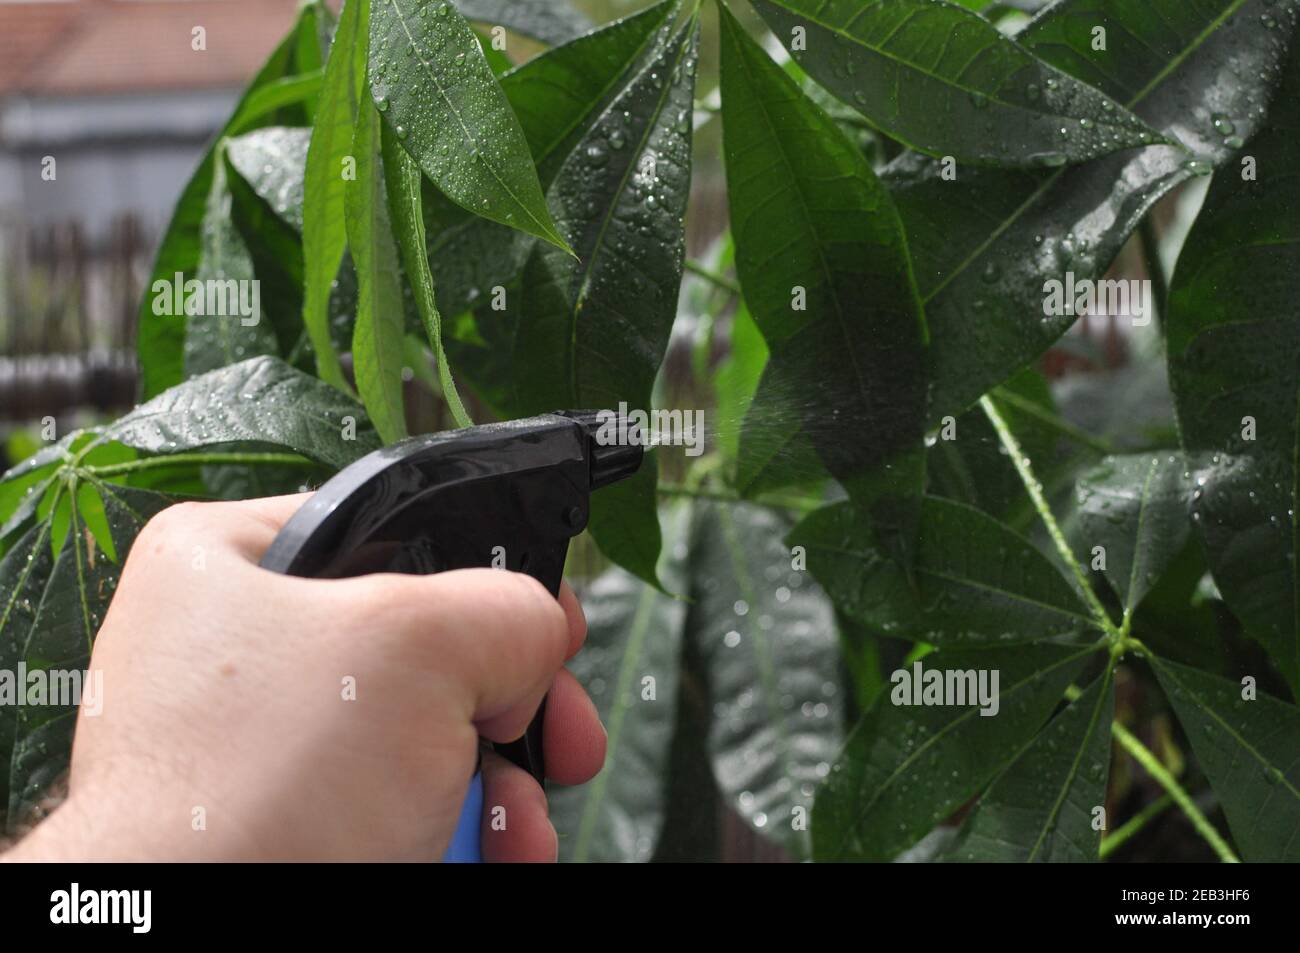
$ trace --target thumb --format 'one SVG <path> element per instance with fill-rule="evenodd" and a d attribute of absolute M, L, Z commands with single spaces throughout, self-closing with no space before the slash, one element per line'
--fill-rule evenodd
<path fill-rule="evenodd" d="M 458 693 L 470 722 L 491 724 L 490 740 L 507 742 L 521 736 L 568 655 L 573 636 L 571 625 L 579 624 L 537 580 L 523 574 L 491 569 L 466 569 L 425 576 L 383 574 L 331 581 L 332 595 L 348 603 L 352 611 L 365 606 L 366 627 L 414 671 L 438 672 L 449 689 Z"/>

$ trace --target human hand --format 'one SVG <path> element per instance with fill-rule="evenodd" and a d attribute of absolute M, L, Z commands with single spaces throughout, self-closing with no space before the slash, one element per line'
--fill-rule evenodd
<path fill-rule="evenodd" d="M 581 648 L 587 628 L 576 598 L 566 586 L 558 602 L 533 578 L 497 570 L 466 570 L 427 576 L 385 574 L 342 580 L 313 580 L 277 575 L 256 564 L 305 495 L 234 503 L 183 504 L 166 510 L 147 525 L 129 554 L 119 587 L 96 641 L 90 667 L 103 673 L 103 714 L 79 713 L 66 802 L 4 858 L 12 860 L 437 860 L 450 841 L 479 751 L 479 737 L 506 742 L 520 736 L 549 689 L 544 737 L 548 778 L 569 785 L 589 780 L 603 764 L 606 739 L 593 703 L 563 664 Z M 496 755 L 484 753 L 485 807 L 504 807 L 505 830 L 483 826 L 485 860 L 554 860 L 558 846 L 542 790 L 527 773 Z"/>

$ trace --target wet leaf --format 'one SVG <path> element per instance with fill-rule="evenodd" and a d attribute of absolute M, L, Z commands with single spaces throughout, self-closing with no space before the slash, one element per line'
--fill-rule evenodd
<path fill-rule="evenodd" d="M 865 4 L 844 0 L 753 0 L 754 6 L 795 59 L 816 80 L 890 136 L 923 153 L 977 164 L 1015 167 L 1058 166 L 1091 159 L 1158 140 L 1159 136 L 1110 97 L 1043 61 L 975 13 L 947 3 L 917 0 Z"/>
<path fill-rule="evenodd" d="M 591 29 L 591 22 L 565 0 L 455 0 L 455 5 L 467 19 L 493 25 L 501 25 L 552 46 L 567 42 Z"/>
<path fill-rule="evenodd" d="M 842 753 L 816 797 L 813 818 L 814 858 L 820 861 L 887 861 L 904 851 L 986 785 L 1038 732 L 1091 651 L 1044 644 L 1006 649 L 970 651 L 940 650 L 915 665 L 923 670 L 984 674 L 986 697 L 997 672 L 997 716 L 982 716 L 978 698 L 961 705 L 898 705 L 891 700 L 912 698 L 898 673 L 889 692 L 881 695 L 853 729 Z M 905 672 L 914 676 L 916 666 Z"/>
<path fill-rule="evenodd" d="M 1221 593 L 1252 635 L 1262 642 L 1295 691 L 1300 692 L 1300 566 L 1297 562 L 1300 532 L 1300 465 L 1296 464 L 1300 435 L 1300 266 L 1300 135 L 1295 105 L 1300 96 L 1300 43 L 1294 44 L 1269 123 L 1215 179 L 1179 262 L 1171 291 L 1168 337 L 1169 366 L 1183 444 L 1197 469 L 1194 517 Z M 1248 155 L 1257 165 L 1257 180 L 1246 180 L 1240 162 Z"/>
<path fill-rule="evenodd" d="M 1097 860 L 1103 830 L 1094 827 L 1094 810 L 1105 807 L 1110 760 L 1110 728 L 1114 706 L 1114 683 L 1108 672 L 1053 719 L 1023 752 L 992 784 L 963 826 L 946 859 L 965 862 L 1092 862 Z"/>
<path fill-rule="evenodd" d="M 352 352 L 358 391 L 383 441 L 388 445 L 407 436 L 402 375 L 405 320 L 397 251 L 389 218 L 380 149 L 380 120 L 378 110 L 367 102 L 359 110 L 352 150 L 356 160 L 356 179 L 347 183 L 345 194 L 348 241 L 358 280 L 358 302 Z"/>
<path fill-rule="evenodd" d="M 1165 660 L 1152 659 L 1153 668 L 1183 726 L 1196 758 L 1218 796 L 1237 846 L 1246 860 L 1257 862 L 1296 862 L 1300 855 L 1300 710 L 1262 694 L 1252 700 L 1244 700 L 1242 685 Z"/>
<path fill-rule="evenodd" d="M 790 552 L 781 539 L 790 524 L 768 509 L 751 505 L 699 507 L 691 554 L 691 605 L 687 619 L 687 636 L 697 647 L 708 675 L 713 714 L 709 743 L 717 786 L 732 807 L 759 834 L 785 846 L 796 859 L 812 852 L 808 831 L 813 792 L 839 751 L 843 733 L 844 703 L 839 683 L 839 649 L 835 616 L 829 600 L 804 572 L 792 571 Z"/>
<path fill-rule="evenodd" d="M 683 219 L 690 190 L 692 114 L 698 32 L 693 19 L 668 41 L 615 98 L 565 162 L 549 192 L 557 220 L 581 260 L 539 243 L 528 261 L 522 293 L 522 316 L 515 349 L 517 399 L 521 413 L 541 413 L 564 407 L 650 409 L 652 385 L 664 356 L 675 315 L 684 261 Z M 623 564 L 650 582 L 659 545 L 654 493 L 639 492 L 636 510 L 618 509 L 622 539 L 601 531 L 614 517 L 607 514 L 632 490 L 613 487 L 593 498 L 593 536 L 607 554 L 632 548 L 643 554 L 635 565 Z M 653 479 L 653 471 L 643 466 L 644 479 Z"/>
<path fill-rule="evenodd" d="M 1126 616 L 1132 614 L 1149 591 L 1159 582 L 1164 572 L 1185 547 L 1192 531 L 1188 505 L 1193 490 L 1183 456 L 1148 454 L 1105 458 L 1098 467 L 1081 477 L 1076 491 L 1084 546 L 1091 553 L 1096 546 L 1104 547 L 1105 577 L 1118 596 Z"/>
<path fill-rule="evenodd" d="M 246 361 L 188 381 L 143 404 L 101 431 L 101 441 L 116 441 L 142 451 L 165 454 L 237 443 L 263 444 L 298 453 L 330 467 L 341 468 L 380 446 L 374 431 L 359 404 L 323 382 L 295 370 L 276 359 L 262 357 Z"/>
<path fill-rule="evenodd" d="M 476 214 L 537 236 L 565 250 L 569 248 L 551 220 L 523 132 L 471 28 L 459 11 L 444 0 L 375 0 L 370 15 L 370 51 L 368 76 L 376 107 L 430 180 L 449 198 Z"/>
<path fill-rule="evenodd" d="M 33 526 L 0 562 L 0 670 L 17 673 L 20 663 L 28 670 L 82 671 L 88 666 L 91 646 L 117 584 L 121 564 L 91 554 L 83 521 L 73 508 L 71 529 L 56 558 L 51 556 L 48 541 L 52 528 L 48 519 Z M 0 706 L 0 796 L 6 833 L 15 833 L 26 821 L 47 787 L 65 773 L 70 755 L 76 707 L 47 703 Z M 114 549 L 124 557 L 145 522 L 171 502 L 165 495 L 99 483 L 103 507 L 100 529 L 111 533 Z"/>
<path fill-rule="evenodd" d="M 635 76 L 636 66 L 675 3 L 666 1 L 546 52 L 502 77 L 500 82 L 528 142 L 542 187 L 548 190 L 564 161 L 603 113 L 604 106 Z M 430 262 L 445 311 L 454 315 L 481 303 L 493 288 L 514 285 L 535 240 L 502 225 L 469 215 L 455 207 L 437 209 L 436 229 L 431 230 Z"/>
<path fill-rule="evenodd" d="M 858 479 L 891 462 L 906 472 L 899 484 L 918 497 L 924 473 L 920 447 L 926 416 L 925 321 L 912 274 L 903 228 L 889 195 L 857 148 L 744 31 L 724 7 L 722 11 L 722 91 L 725 150 L 737 268 L 747 301 L 772 353 L 764 376 L 799 389 L 797 423 L 832 473 L 855 498 L 864 493 Z M 742 453 L 771 456 L 742 436 Z M 870 440 L 844 439 L 848 433 L 871 433 Z"/>
<path fill-rule="evenodd" d="M 189 378 L 259 355 L 279 356 L 279 345 L 272 322 L 265 320 L 251 254 L 232 216 L 233 199 L 228 183 L 228 167 L 219 149 L 201 232 L 200 255 L 196 285 L 184 289 L 182 300 L 185 314 L 184 375 Z M 158 301 L 169 295 L 174 308 L 176 290 L 158 296 Z"/>
<path fill-rule="evenodd" d="M 552 786 L 548 791 L 552 820 L 560 834 L 561 860 L 582 862 L 649 861 L 662 830 L 667 787 L 666 776 L 676 716 L 685 603 L 660 592 L 617 567 L 580 590 L 588 625 L 588 636 L 583 649 L 569 665 L 592 697 L 609 737 L 603 770 L 586 785 L 567 788 Z M 659 569 L 668 584 L 678 591 L 685 589 L 685 554 L 690 515 L 688 507 L 678 505 L 666 514 L 668 546 Z"/>
<path fill-rule="evenodd" d="M 304 170 L 313 130 L 293 127 L 267 127 L 229 140 L 226 145 L 226 158 L 252 190 L 284 223 L 300 234 L 303 228 Z"/>
<path fill-rule="evenodd" d="M 788 536 L 789 545 L 805 547 L 808 568 L 842 612 L 881 634 L 941 645 L 976 647 L 1062 638 L 1089 632 L 1100 634 L 1076 592 L 1051 561 L 1026 540 L 978 509 L 938 497 L 926 497 L 921 506 L 916 559 L 912 568 L 915 588 L 891 555 L 872 545 L 869 518 L 847 502 L 826 507 L 805 518 Z"/>
<path fill-rule="evenodd" d="M 303 321 L 315 352 L 318 372 L 323 379 L 341 389 L 348 389 L 329 329 L 329 294 L 343 257 L 346 243 L 344 167 L 351 153 L 358 103 L 368 97 L 363 76 L 358 77 L 358 44 L 368 43 L 368 0 L 345 0 L 328 62 L 317 115 L 305 161 L 301 220 L 304 268 Z"/>
<path fill-rule="evenodd" d="M 1235 134 L 1247 138 L 1265 123 L 1266 107 L 1293 15 L 1289 0 L 1269 8 L 1260 0 L 1222 0 L 1193 4 L 1178 0 L 1152 0 L 1150 18 L 1129 17 L 1130 6 L 1117 0 L 1064 0 L 1045 11 L 1019 38 L 1025 46 L 1068 71 L 1083 54 L 1073 52 L 1083 40 L 1071 31 L 1063 48 L 1061 24 L 1084 20 L 1130 23 L 1149 51 L 1121 62 L 1112 56 L 1097 62 L 1109 79 L 1106 88 L 1157 129 L 1177 137 L 1196 157 L 1190 161 L 1181 149 L 1158 145 L 1077 168 L 1037 174 L 959 169 L 956 182 L 942 180 L 940 163 L 910 155 L 897 160 L 886 175 L 905 223 L 931 333 L 932 423 L 965 410 L 984 392 L 1028 365 L 1074 322 L 1073 314 L 1044 315 L 1047 280 L 1098 280 L 1155 201 L 1192 176 L 1227 162 L 1233 154 L 1214 116 L 1231 116 Z M 1235 71 L 1221 66 L 1231 58 Z"/>
<path fill-rule="evenodd" d="M 269 127 L 227 142 L 226 169 L 231 198 L 231 216 L 247 250 L 259 288 L 258 296 L 263 320 L 269 322 L 277 342 L 277 354 L 308 370 L 314 366 L 314 361 L 302 357 L 310 351 L 303 321 L 304 262 L 301 238 L 304 162 L 310 130 L 284 127 Z"/>
<path fill-rule="evenodd" d="M 455 384 L 443 345 L 442 319 L 436 303 L 433 277 L 430 271 L 423 217 L 421 191 L 421 173 L 415 162 L 400 145 L 391 131 L 384 125 L 381 132 L 383 164 L 389 211 L 406 276 L 411 286 L 428 342 L 437 364 L 439 389 L 458 427 L 472 426 Z"/>

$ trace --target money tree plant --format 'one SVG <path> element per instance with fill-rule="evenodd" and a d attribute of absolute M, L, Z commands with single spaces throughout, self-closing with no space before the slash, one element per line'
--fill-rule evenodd
<path fill-rule="evenodd" d="M 662 0 L 598 26 L 560 0 L 345 0 L 340 9 L 311 1 L 248 88 L 181 194 L 143 295 L 137 330 L 142 402 L 122 419 L 53 438 L 0 478 L 0 671 L 84 668 L 128 551 L 145 522 L 178 498 L 244 498 L 313 487 L 360 456 L 421 428 L 462 426 L 568 408 L 704 411 L 703 453 L 659 448 L 634 480 L 599 494 L 573 569 L 590 616 L 591 640 L 574 665 L 609 726 L 609 761 L 590 785 L 550 792 L 566 859 L 716 858 L 727 824 L 779 855 L 820 860 L 1300 859 L 1300 605 L 1296 556 L 1300 527 L 1300 4 L 1293 0 L 747 0 Z M 19 832 L 67 768 L 75 708 L 0 705 L 0 819 Z M 1118 260 L 1141 287 L 1115 320 L 1132 356 L 1122 370 L 1049 380 L 1042 357 L 1127 283 L 1106 280 Z"/>

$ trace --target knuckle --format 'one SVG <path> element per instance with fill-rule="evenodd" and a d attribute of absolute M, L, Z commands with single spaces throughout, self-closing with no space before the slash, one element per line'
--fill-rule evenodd
<path fill-rule="evenodd" d="M 148 520 L 140 533 L 133 552 L 139 552 L 143 555 L 153 554 L 170 545 L 175 545 L 179 540 L 188 536 L 193 532 L 199 521 L 199 512 L 204 504 L 192 502 L 183 502 L 172 505 L 161 511 Z"/>

